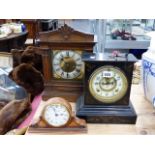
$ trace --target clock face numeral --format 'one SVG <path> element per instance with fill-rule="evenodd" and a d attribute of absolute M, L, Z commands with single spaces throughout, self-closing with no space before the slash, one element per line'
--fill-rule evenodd
<path fill-rule="evenodd" d="M 66 51 L 66 57 L 70 57 L 70 52 L 68 51 Z"/>
<path fill-rule="evenodd" d="M 60 78 L 67 79 L 74 79 L 81 75 L 81 73 L 83 69 L 83 63 L 81 58 L 81 54 L 77 53 L 79 52 L 68 50 L 62 50 L 58 52 L 54 55 L 53 60 L 53 69 L 54 73 L 60 77 Z"/>
<path fill-rule="evenodd" d="M 125 75 L 119 68 L 111 66 L 104 66 L 97 69 L 97 70 L 93 72 L 90 78 L 89 83 L 89 88 L 90 92 L 94 98 L 102 102 L 107 103 L 112 103 L 117 101 L 122 98 L 125 94 L 127 90 L 128 86 L 128 82 L 126 77 Z"/>
<path fill-rule="evenodd" d="M 66 107 L 60 104 L 56 104 L 51 105 L 48 105 L 45 110 L 44 114 L 44 118 L 50 126 L 51 125 L 57 127 L 65 125 L 69 120 L 70 119 L 70 115 Z"/>

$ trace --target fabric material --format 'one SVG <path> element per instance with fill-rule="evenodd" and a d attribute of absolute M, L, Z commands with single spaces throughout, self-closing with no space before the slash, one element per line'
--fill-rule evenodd
<path fill-rule="evenodd" d="M 33 101 L 31 105 L 32 106 L 32 110 L 29 116 L 19 125 L 18 129 L 19 129 L 29 126 L 32 121 L 35 114 L 40 103 L 42 99 L 42 94 L 41 94 L 37 96 L 36 96 Z"/>

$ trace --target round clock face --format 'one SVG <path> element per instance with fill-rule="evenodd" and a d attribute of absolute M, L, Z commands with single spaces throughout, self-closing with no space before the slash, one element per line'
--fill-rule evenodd
<path fill-rule="evenodd" d="M 101 102 L 108 103 L 112 103 L 117 101 L 122 98 L 125 94 L 127 90 L 128 86 L 128 82 L 126 77 L 122 71 L 118 68 L 113 66 L 104 66 L 97 69 L 97 70 L 93 72 L 90 78 L 89 83 L 89 88 L 90 92 L 94 98 Z"/>
<path fill-rule="evenodd" d="M 49 104 L 51 105 L 47 105 L 44 110 L 43 117 L 44 119 L 50 126 L 59 127 L 66 125 L 69 121 L 71 116 L 70 117 L 70 113 L 66 106 L 65 106 L 62 104 Z"/>
<path fill-rule="evenodd" d="M 77 52 L 69 50 L 62 50 L 64 51 L 60 51 L 55 54 L 53 60 L 53 69 L 55 74 L 59 77 L 65 79 L 74 79 L 81 75 L 82 70 L 83 66 L 83 63 L 81 58 L 81 54 Z"/>

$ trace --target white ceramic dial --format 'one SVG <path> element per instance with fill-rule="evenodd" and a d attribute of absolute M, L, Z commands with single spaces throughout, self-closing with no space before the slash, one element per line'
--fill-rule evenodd
<path fill-rule="evenodd" d="M 124 96 L 127 90 L 128 86 L 127 78 L 126 77 L 122 71 L 118 68 L 111 66 L 104 66 L 98 69 L 91 75 L 89 85 L 89 89 L 92 95 L 98 100 L 102 102 L 110 103 L 115 102 L 120 99 Z"/>
<path fill-rule="evenodd" d="M 46 105 L 44 112 L 44 118 L 48 124 L 55 127 L 59 127 L 64 125 L 68 123 L 66 122 L 68 122 L 70 118 L 70 114 L 69 112 L 65 106 L 61 104 L 51 104 L 47 106 Z"/>
<path fill-rule="evenodd" d="M 81 57 L 81 55 L 77 52 L 69 50 L 63 50 L 58 52 L 54 55 L 53 62 L 53 69 L 56 74 L 60 77 L 64 79 L 73 79 L 79 76 L 80 76 L 82 67 L 83 67 L 83 63 Z"/>

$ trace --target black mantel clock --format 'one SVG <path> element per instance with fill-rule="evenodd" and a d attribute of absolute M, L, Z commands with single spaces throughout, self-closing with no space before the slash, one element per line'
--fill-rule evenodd
<path fill-rule="evenodd" d="M 78 117 L 85 118 L 87 122 L 92 123 L 127 123 L 134 124 L 136 121 L 136 114 L 132 106 L 130 99 L 130 94 L 132 79 L 133 68 L 134 64 L 137 60 L 132 54 L 120 54 L 116 56 L 113 56 L 109 54 L 104 54 L 103 59 L 98 58 L 98 55 L 88 54 L 83 56 L 83 60 L 85 63 L 84 89 L 83 95 L 77 100 L 76 109 L 76 114 Z"/>

